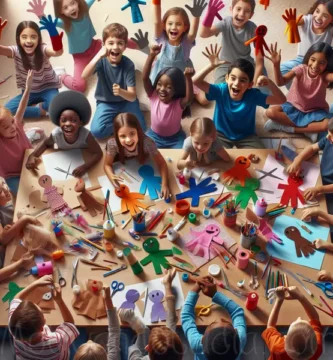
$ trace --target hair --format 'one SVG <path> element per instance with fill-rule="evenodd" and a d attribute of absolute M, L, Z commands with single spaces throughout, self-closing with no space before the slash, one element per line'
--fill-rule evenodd
<path fill-rule="evenodd" d="M 44 56 L 42 49 L 42 39 L 41 32 L 38 25 L 32 21 L 23 21 L 18 24 L 16 31 L 16 41 L 22 61 L 25 70 L 33 69 L 39 71 L 42 67 Z M 20 36 L 23 30 L 27 29 L 25 28 L 30 28 L 36 32 L 38 36 L 38 44 L 35 50 L 34 55 L 34 60 L 33 64 L 31 64 L 28 57 L 20 43 Z"/>
<path fill-rule="evenodd" d="M 108 37 L 115 37 L 124 40 L 127 45 L 128 39 L 128 30 L 122 25 L 118 23 L 111 23 L 104 28 L 103 31 L 102 36 L 103 42 L 104 44 Z"/>
<path fill-rule="evenodd" d="M 182 37 L 188 33 L 190 28 L 190 21 L 187 13 L 183 8 L 179 7 L 174 7 L 167 10 L 162 19 L 162 22 L 165 27 L 166 25 L 166 23 L 169 16 L 174 15 L 179 15 L 181 16 L 185 26 L 187 26 L 187 27 L 186 31 L 182 34 Z"/>
<path fill-rule="evenodd" d="M 236 68 L 240 70 L 245 73 L 248 77 L 250 82 L 252 82 L 254 78 L 254 74 L 255 70 L 253 64 L 247 60 L 245 59 L 238 59 L 232 63 L 229 67 L 227 75 L 229 76 L 233 69 Z"/>
<path fill-rule="evenodd" d="M 53 0 L 54 9 L 55 17 L 59 18 L 63 21 L 64 25 L 64 29 L 66 33 L 70 32 L 72 19 L 66 16 L 62 13 L 63 0 Z M 85 15 L 89 13 L 89 8 L 85 0 L 75 0 L 78 4 L 78 9 L 79 7 L 78 16 L 78 20 L 81 20 Z"/>
<path fill-rule="evenodd" d="M 311 7 L 308 11 L 307 15 L 308 14 L 314 14 L 314 13 L 316 9 L 320 4 L 324 5 L 331 16 L 333 16 L 333 0 L 317 0 Z M 333 24 L 332 22 L 329 26 L 332 26 Z"/>
<path fill-rule="evenodd" d="M 124 165 L 125 161 L 125 154 L 124 149 L 119 140 L 118 133 L 120 129 L 125 126 L 136 129 L 138 134 L 138 158 L 140 163 L 144 163 L 147 157 L 144 152 L 144 140 L 145 136 L 140 124 L 136 116 L 130 113 L 120 113 L 115 117 L 113 122 L 114 130 L 114 135 L 119 151 L 119 159 Z"/>
<path fill-rule="evenodd" d="M 234 8 L 238 2 L 243 1 L 245 3 L 246 3 L 250 4 L 252 12 L 253 14 L 255 9 L 256 4 L 255 0 L 232 0 L 232 8 Z"/>
<path fill-rule="evenodd" d="M 239 354 L 240 350 L 240 340 L 238 334 L 235 329 L 231 326 L 225 327 L 221 326 L 221 327 L 214 328 L 206 333 L 205 334 L 202 341 L 204 354 L 208 360 L 233 360 L 237 358 Z"/>
<path fill-rule="evenodd" d="M 94 342 L 90 341 L 80 346 L 76 352 L 74 357 L 73 360 L 107 360 L 107 354 L 103 346 Z"/>
<path fill-rule="evenodd" d="M 164 327 L 158 327 L 152 329 L 148 340 L 149 352 L 148 350 L 150 360 L 168 360 L 172 358 L 174 360 L 180 360 L 183 358 L 184 350 L 181 340 L 177 334 L 168 328 Z"/>
<path fill-rule="evenodd" d="M 190 127 L 190 132 L 191 136 L 195 134 L 202 135 L 200 136 L 205 136 L 215 138 L 216 136 L 216 128 L 213 121 L 209 118 L 205 117 L 201 118 L 196 118 L 192 123 Z"/>
<path fill-rule="evenodd" d="M 167 75 L 171 80 L 174 91 L 174 94 L 173 99 L 184 98 L 186 95 L 186 83 L 184 74 L 179 68 L 173 67 L 166 67 L 161 70 L 157 75 L 154 82 L 153 87 L 155 89 L 156 89 L 158 81 L 163 75 Z"/>
<path fill-rule="evenodd" d="M 5 119 L 9 117 L 12 117 L 12 115 L 11 111 L 7 108 L 3 106 L 0 105 L 0 122 Z"/>
<path fill-rule="evenodd" d="M 308 50 L 305 55 L 303 60 L 303 64 L 308 65 L 309 60 L 311 56 L 315 53 L 324 53 L 325 56 L 327 61 L 327 65 L 325 71 L 330 73 L 333 72 L 333 51 L 332 47 L 328 44 L 324 42 L 320 42 L 312 45 Z M 328 88 L 331 89 L 333 88 L 333 82 L 328 83 Z"/>
<path fill-rule="evenodd" d="M 328 120 L 328 131 L 333 133 L 333 118 L 332 118 Z"/>
<path fill-rule="evenodd" d="M 14 338 L 21 341 L 31 341 L 33 336 L 41 332 L 45 322 L 42 312 L 38 308 L 33 302 L 29 301 L 22 301 L 14 311 L 10 319 L 9 324 L 9 329 Z"/>
<path fill-rule="evenodd" d="M 315 353 L 317 349 L 317 342 L 316 335 L 314 330 L 309 323 L 304 321 L 300 321 L 289 328 L 285 341 L 285 350 L 289 356 L 293 359 L 302 360 L 306 360 L 312 357 Z"/>

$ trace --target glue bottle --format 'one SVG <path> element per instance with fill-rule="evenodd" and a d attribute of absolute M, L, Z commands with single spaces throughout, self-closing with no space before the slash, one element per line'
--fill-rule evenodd
<path fill-rule="evenodd" d="M 258 199 L 255 205 L 254 211 L 257 216 L 263 217 L 266 213 L 267 205 L 266 201 L 262 198 L 260 200 Z"/>
<path fill-rule="evenodd" d="M 186 180 L 188 180 L 191 176 L 191 170 L 185 167 L 183 170 L 183 175 Z"/>
<path fill-rule="evenodd" d="M 112 239 L 115 235 L 115 228 L 114 223 L 110 220 L 108 220 L 104 222 L 103 227 L 104 238 L 108 239 Z"/>

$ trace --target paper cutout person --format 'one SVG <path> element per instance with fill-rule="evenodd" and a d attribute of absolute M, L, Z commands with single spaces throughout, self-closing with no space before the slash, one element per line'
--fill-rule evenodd
<path fill-rule="evenodd" d="M 179 200 L 187 198 L 192 198 L 191 206 L 198 206 L 199 204 L 201 194 L 202 195 L 213 192 L 217 190 L 216 184 L 212 183 L 213 184 L 209 184 L 212 179 L 213 178 L 209 177 L 200 182 L 201 183 L 196 184 L 195 180 L 192 176 L 189 180 L 189 185 L 190 189 L 182 193 L 176 195 L 176 199 Z"/>
<path fill-rule="evenodd" d="M 125 296 L 126 297 L 126 301 L 124 301 L 120 307 L 121 308 L 126 309 L 130 309 L 134 310 L 135 308 L 135 302 L 139 300 L 140 294 L 137 290 L 133 289 L 129 289 L 131 290 L 128 290 Z"/>
<path fill-rule="evenodd" d="M 298 29 L 298 24 L 302 18 L 303 16 L 302 14 L 300 15 L 296 18 L 296 8 L 290 8 L 285 10 L 285 14 L 281 16 L 287 23 L 284 34 L 288 34 L 288 42 L 291 43 L 298 43 L 301 41 Z"/>
<path fill-rule="evenodd" d="M 104 205 L 103 200 L 99 200 L 95 198 L 89 190 L 85 188 L 85 183 L 84 181 L 81 177 L 77 182 L 74 189 L 76 192 L 81 193 L 81 194 L 77 196 L 78 200 L 83 211 L 88 211 L 91 216 L 94 217 L 99 213 L 103 213 Z"/>
<path fill-rule="evenodd" d="M 127 4 L 120 9 L 123 11 L 130 7 L 131 8 L 132 22 L 134 23 L 138 23 L 143 22 L 143 19 L 141 11 L 139 7 L 139 5 L 146 5 L 146 3 L 145 1 L 137 0 L 128 0 L 128 4 Z"/>
<path fill-rule="evenodd" d="M 8 287 L 8 291 L 2 298 L 2 302 L 4 302 L 8 301 L 9 305 L 11 302 L 19 292 L 23 290 L 24 288 L 19 287 L 15 282 L 9 282 Z"/>
<path fill-rule="evenodd" d="M 166 312 L 163 305 L 162 301 L 164 297 L 164 293 L 162 291 L 158 290 L 154 290 L 149 293 L 148 296 L 150 300 L 153 304 L 151 314 L 151 322 L 154 323 L 161 321 L 165 321 L 166 319 Z"/>
<path fill-rule="evenodd" d="M 210 245 L 212 245 L 212 241 L 217 243 L 221 245 L 223 244 L 223 239 L 219 237 L 220 229 L 217 225 L 213 224 L 209 224 L 201 231 L 197 231 L 190 229 L 190 232 L 193 239 L 187 243 L 186 243 L 185 247 L 192 253 L 197 256 L 203 257 L 209 260 L 213 257 L 217 256 L 218 254 L 214 247 Z"/>
<path fill-rule="evenodd" d="M 288 184 L 278 184 L 278 189 L 284 189 L 284 191 L 280 201 L 280 205 L 284 205 L 288 206 L 290 200 L 291 205 L 293 208 L 297 208 L 297 200 L 299 199 L 302 204 L 305 204 L 305 199 L 304 201 L 303 192 L 298 188 L 303 184 L 303 180 L 301 177 L 293 176 L 288 176 Z"/>
<path fill-rule="evenodd" d="M 224 180 L 225 181 L 222 182 L 227 183 L 232 180 L 236 179 L 240 181 L 240 184 L 244 186 L 245 184 L 245 179 L 247 178 L 251 178 L 251 176 L 247 169 L 251 166 L 251 162 L 247 157 L 241 156 L 237 158 L 236 158 L 234 167 L 233 167 L 225 172 L 222 176 Z"/>
<path fill-rule="evenodd" d="M 138 171 L 139 175 L 143 178 L 143 182 L 141 184 L 139 192 L 144 195 L 148 188 L 149 197 L 150 195 L 151 200 L 155 200 L 159 198 L 158 192 L 161 192 L 161 188 L 162 178 L 159 176 L 154 176 L 154 169 L 149 165 L 144 165 L 140 167 Z"/>
<path fill-rule="evenodd" d="M 254 204 L 255 204 L 258 199 L 257 194 L 256 196 L 255 190 L 258 190 L 261 181 L 255 178 L 247 178 L 245 181 L 245 186 L 237 185 L 234 187 L 228 187 L 229 191 L 230 190 L 240 191 L 239 192 L 236 198 L 236 205 L 240 204 L 240 208 L 246 209 L 248 205 L 248 201 L 249 202 L 251 198 Z"/>
<path fill-rule="evenodd" d="M 302 257 L 302 252 L 305 257 L 309 257 L 309 254 L 314 254 L 315 250 L 312 245 L 312 243 L 302 236 L 297 228 L 293 226 L 290 226 L 286 228 L 284 232 L 287 237 L 295 243 L 295 248 L 297 257 Z"/>
<path fill-rule="evenodd" d="M 174 252 L 170 249 L 164 250 L 160 250 L 160 245 L 156 238 L 151 237 L 151 238 L 146 239 L 143 243 L 143 248 L 146 252 L 150 254 L 142 260 L 141 259 L 141 264 L 144 266 L 152 262 L 155 272 L 157 275 L 162 274 L 162 267 L 166 269 L 167 269 L 171 266 L 168 265 L 168 261 L 165 258 L 165 256 L 172 256 Z"/>
<path fill-rule="evenodd" d="M 121 212 L 123 213 L 129 211 L 131 215 L 135 215 L 136 213 L 140 212 L 140 208 L 147 209 L 148 207 L 149 206 L 137 200 L 140 199 L 144 199 L 144 195 L 143 195 L 139 193 L 131 193 L 126 185 L 120 185 L 120 187 L 116 189 L 115 190 L 115 194 L 122 199 L 121 202 Z"/>
<path fill-rule="evenodd" d="M 267 33 L 267 28 L 265 25 L 261 25 L 257 27 L 255 33 L 257 35 L 244 43 L 247 47 L 249 45 L 253 42 L 255 42 L 255 53 L 256 57 L 261 51 L 262 56 L 265 56 L 264 47 L 268 52 L 269 50 L 269 49 L 266 42 L 265 41 L 264 37 Z"/>
<path fill-rule="evenodd" d="M 264 10 L 268 9 L 267 8 L 270 4 L 270 0 L 261 0 L 258 2 L 262 5 L 264 5 Z"/>

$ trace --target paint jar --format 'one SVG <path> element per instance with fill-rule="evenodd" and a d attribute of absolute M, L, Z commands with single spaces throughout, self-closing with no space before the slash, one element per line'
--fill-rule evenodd
<path fill-rule="evenodd" d="M 123 251 L 123 253 L 127 259 L 128 262 L 131 267 L 133 272 L 135 275 L 139 275 L 143 270 L 142 266 L 140 264 L 133 253 L 132 252 L 130 248 L 125 248 Z"/>
<path fill-rule="evenodd" d="M 245 306 L 246 306 L 247 310 L 252 311 L 256 309 L 258 304 L 259 297 L 257 293 L 253 292 L 249 293 L 247 298 Z"/>
<path fill-rule="evenodd" d="M 104 238 L 108 239 L 112 239 L 115 235 L 115 227 L 114 223 L 110 220 L 108 220 L 104 222 L 103 226 L 103 230 Z"/>
<path fill-rule="evenodd" d="M 177 200 L 175 206 L 175 210 L 177 214 L 183 216 L 187 216 L 189 214 L 190 210 L 190 203 L 186 200 Z"/>
<path fill-rule="evenodd" d="M 249 261 L 250 258 L 249 253 L 248 251 L 241 249 L 240 251 L 239 249 L 236 255 L 237 261 L 236 265 L 238 268 L 243 270 L 247 268 Z"/>
<path fill-rule="evenodd" d="M 232 227 L 236 225 L 237 215 L 237 213 L 233 214 L 229 214 L 225 211 L 223 211 L 223 224 L 227 227 Z"/>
<path fill-rule="evenodd" d="M 267 205 L 266 201 L 262 198 L 260 200 L 258 199 L 255 205 L 254 211 L 257 216 L 263 217 L 266 213 Z"/>
<path fill-rule="evenodd" d="M 190 278 L 188 274 L 187 273 L 183 273 L 182 276 L 182 281 L 187 283 L 188 281 L 189 283 Z"/>
<path fill-rule="evenodd" d="M 135 232 L 143 232 L 145 230 L 146 226 L 145 216 L 142 217 L 140 222 L 138 222 L 138 221 L 134 219 L 135 217 L 134 215 L 133 220 L 133 227 Z"/>
<path fill-rule="evenodd" d="M 256 233 L 252 235 L 247 236 L 242 233 L 240 235 L 240 245 L 245 249 L 250 249 L 255 243 L 257 239 L 257 235 Z M 242 230 L 243 232 L 243 228 L 242 226 Z"/>
<path fill-rule="evenodd" d="M 47 261 L 47 262 L 38 263 L 37 266 L 32 267 L 30 271 L 32 275 L 37 275 L 40 277 L 44 276 L 45 275 L 52 275 L 53 273 L 53 265 L 51 261 Z"/>
<path fill-rule="evenodd" d="M 202 214 L 207 220 L 211 215 L 211 211 L 209 209 L 205 208 L 204 210 L 203 208 Z"/>

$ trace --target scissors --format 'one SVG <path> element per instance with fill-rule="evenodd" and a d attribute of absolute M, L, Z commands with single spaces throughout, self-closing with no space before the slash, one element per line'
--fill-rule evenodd
<path fill-rule="evenodd" d="M 124 284 L 123 282 L 119 282 L 115 280 L 113 282 L 112 280 L 111 286 L 112 290 L 113 290 L 111 295 L 111 299 L 113 297 L 116 292 L 124 290 L 125 285 Z"/>
<path fill-rule="evenodd" d="M 66 281 L 64 277 L 63 277 L 61 272 L 59 268 L 57 268 L 58 276 L 58 282 L 60 286 L 60 287 L 64 287 L 66 285 Z"/>
<path fill-rule="evenodd" d="M 77 270 L 79 259 L 78 257 L 77 259 L 73 261 L 73 271 L 71 283 L 71 287 L 72 289 L 74 285 L 77 284 Z"/>
<path fill-rule="evenodd" d="M 68 176 L 68 175 L 73 176 L 70 172 L 70 167 L 71 169 L 72 160 L 70 163 L 67 171 L 62 169 L 58 167 L 55 168 L 55 170 L 62 172 L 66 174 L 66 180 Z"/>
<path fill-rule="evenodd" d="M 259 180 L 264 179 L 266 177 L 270 177 L 275 178 L 280 180 L 284 180 L 283 179 L 275 175 L 272 174 L 278 169 L 276 168 L 273 169 L 271 171 L 267 172 L 260 169 L 254 169 L 257 171 L 263 174 L 265 174 L 260 177 L 260 178 L 257 179 Z"/>
<path fill-rule="evenodd" d="M 330 299 L 333 299 L 333 287 L 332 283 L 328 282 L 317 282 L 298 273 L 296 274 L 303 278 L 303 281 L 314 284 L 316 286 L 321 289 L 326 296 Z"/>
<path fill-rule="evenodd" d="M 195 309 L 197 316 L 207 316 L 209 315 L 211 311 L 211 307 L 217 304 L 212 303 L 209 305 L 199 305 L 195 306 Z"/>

